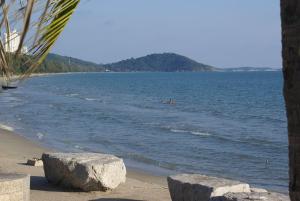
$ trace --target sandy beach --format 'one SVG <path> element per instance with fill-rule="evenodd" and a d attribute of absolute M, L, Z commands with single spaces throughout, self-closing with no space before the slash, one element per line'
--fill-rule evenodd
<path fill-rule="evenodd" d="M 2 129 L 0 129 L 0 173 L 25 173 L 31 175 L 31 191 L 30 195 L 32 201 L 96 201 L 137 201 L 141 200 L 158 201 L 165 201 L 170 200 L 170 198 L 166 181 L 166 178 L 162 177 L 153 176 L 143 172 L 129 169 L 127 175 L 127 179 L 126 183 L 119 186 L 116 190 L 109 192 L 93 192 L 89 193 L 81 192 L 74 192 L 66 191 L 59 187 L 54 186 L 48 183 L 44 176 L 43 167 L 36 167 L 28 166 L 25 164 L 28 159 L 35 157 L 41 157 L 42 152 L 55 151 L 43 147 L 13 132 Z"/>

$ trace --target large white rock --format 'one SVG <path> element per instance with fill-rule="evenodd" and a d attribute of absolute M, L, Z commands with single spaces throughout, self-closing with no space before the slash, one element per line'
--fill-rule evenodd
<path fill-rule="evenodd" d="M 257 192 L 252 192 L 250 193 L 228 193 L 222 196 L 216 197 L 211 199 L 211 201 L 290 201 L 289 197 L 286 195 L 281 194 L 277 193 L 273 193 L 269 192 L 268 193 L 264 192 L 259 193 Z"/>
<path fill-rule="evenodd" d="M 125 182 L 126 178 L 126 169 L 123 160 L 117 157 L 112 155 L 93 153 L 44 153 L 42 157 L 44 165 L 44 170 L 47 180 L 51 183 L 64 186 L 64 187 L 80 189 L 84 191 L 105 191 L 115 189 L 120 184 Z"/>
<path fill-rule="evenodd" d="M 30 199 L 30 177 L 29 175 L 17 174 L 0 174 L 0 200 L 3 201 L 29 201 Z"/>
<path fill-rule="evenodd" d="M 254 193 L 268 193 L 268 191 L 266 189 L 258 188 L 251 187 L 251 192 Z"/>
<path fill-rule="evenodd" d="M 209 201 L 212 197 L 221 196 L 229 192 L 250 192 L 250 187 L 248 184 L 230 180 L 202 175 L 196 174 L 182 174 L 168 177 L 168 184 L 171 197 L 173 201 Z"/>

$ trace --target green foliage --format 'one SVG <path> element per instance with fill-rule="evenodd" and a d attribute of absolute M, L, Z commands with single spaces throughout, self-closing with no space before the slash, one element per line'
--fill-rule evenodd
<path fill-rule="evenodd" d="M 48 54 L 47 58 L 43 61 L 43 63 L 38 67 L 34 73 L 51 73 L 72 72 L 97 72 L 104 71 L 103 67 L 97 64 L 90 62 L 83 61 L 75 58 L 68 57 L 62 56 L 55 54 Z M 29 59 L 25 59 L 30 56 L 23 56 L 18 59 L 14 59 L 14 65 L 13 63 L 15 74 L 22 74 L 27 71 L 30 66 L 30 63 L 24 64 L 24 61 Z"/>
<path fill-rule="evenodd" d="M 98 64 L 81 60 L 75 58 L 62 56 L 55 54 L 49 54 L 42 64 L 33 73 L 50 73 L 73 72 L 102 72 L 108 69 L 109 70 L 115 72 L 134 72 L 138 71 L 153 72 L 183 72 L 212 71 L 217 70 L 217 68 L 208 65 L 202 64 L 183 56 L 172 53 L 166 53 L 162 54 L 154 54 L 139 58 L 135 59 L 133 58 L 122 61 L 115 63 L 103 65 Z M 27 71 L 30 66 L 30 62 L 24 65 L 24 61 L 29 61 L 28 57 L 26 55 L 14 60 L 14 70 L 16 74 L 22 74 Z"/>
<path fill-rule="evenodd" d="M 108 69 L 112 71 L 122 72 L 139 71 L 168 72 L 172 72 L 195 71 L 212 71 L 216 69 L 211 66 L 199 63 L 193 60 L 183 56 L 177 54 L 171 53 L 164 53 L 162 54 L 152 54 L 147 56 L 134 59 L 134 58 L 129 59 L 118 62 L 105 65 L 104 66 Z"/>
<path fill-rule="evenodd" d="M 27 77 L 33 72 L 37 72 L 37 68 L 41 67 L 50 71 L 56 72 L 73 70 L 77 69 L 71 69 L 67 65 L 63 65 L 57 68 L 58 64 L 53 61 L 44 61 L 54 44 L 64 29 L 71 17 L 80 1 L 81 0 L 29 0 L 25 1 L 7 0 L 0 3 L 0 56 L 0 73 L 5 79 L 10 80 L 12 74 L 19 74 L 19 79 L 23 79 Z M 26 46 L 27 51 L 26 51 L 29 56 L 22 55 Z M 12 46 L 17 39 L 18 41 L 17 47 Z"/>

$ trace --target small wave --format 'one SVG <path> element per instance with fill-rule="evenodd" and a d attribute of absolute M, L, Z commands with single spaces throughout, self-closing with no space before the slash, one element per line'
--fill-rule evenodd
<path fill-rule="evenodd" d="M 85 100 L 90 101 L 96 101 L 98 99 L 90 98 L 85 98 Z"/>
<path fill-rule="evenodd" d="M 134 160 L 138 162 L 140 162 L 153 165 L 159 166 L 159 161 L 157 161 L 153 159 L 149 158 L 144 155 L 139 154 L 135 153 L 128 153 L 124 156 L 127 158 Z"/>
<path fill-rule="evenodd" d="M 176 129 L 172 129 L 169 131 L 176 133 L 187 133 L 191 131 L 182 130 Z"/>
<path fill-rule="evenodd" d="M 67 97 L 72 97 L 80 95 L 76 93 L 72 93 L 70 94 L 66 94 Z"/>
<path fill-rule="evenodd" d="M 13 132 L 14 130 L 15 129 L 11 127 L 3 124 L 0 124 L 0 129 L 1 129 Z"/>
<path fill-rule="evenodd" d="M 139 154 L 135 153 L 128 153 L 123 157 L 125 157 L 137 162 L 155 166 L 170 170 L 176 170 L 177 164 L 170 163 L 168 162 L 163 162 L 153 159 L 149 158 L 144 155 Z"/>
<path fill-rule="evenodd" d="M 171 132 L 178 133 L 188 133 L 199 136 L 211 136 L 211 134 L 206 132 L 192 131 L 185 130 L 175 129 L 170 129 Z"/>
<path fill-rule="evenodd" d="M 22 119 L 19 115 L 15 115 L 15 118 L 19 121 L 23 120 Z"/>
<path fill-rule="evenodd" d="M 78 145 L 73 146 L 77 149 L 82 150 L 84 148 Z"/>
<path fill-rule="evenodd" d="M 39 140 L 42 140 L 44 138 L 44 134 L 39 132 L 38 134 L 37 132 L 37 136 Z"/>
<path fill-rule="evenodd" d="M 200 136 L 211 136 L 211 134 L 209 133 L 201 132 L 191 131 L 192 134 Z"/>

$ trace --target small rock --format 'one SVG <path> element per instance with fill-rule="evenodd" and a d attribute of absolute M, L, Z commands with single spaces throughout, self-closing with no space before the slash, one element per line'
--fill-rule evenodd
<path fill-rule="evenodd" d="M 173 201 L 209 201 L 212 197 L 221 196 L 229 192 L 250 192 L 250 188 L 249 184 L 238 182 L 240 181 L 234 181 L 226 179 L 219 178 L 196 174 L 183 174 L 181 175 L 177 175 L 168 177 L 168 184 L 171 197 Z"/>
<path fill-rule="evenodd" d="M 28 159 L 27 161 L 27 165 L 39 167 L 43 166 L 43 161 L 42 160 L 37 158 L 32 158 L 34 159 Z"/>
<path fill-rule="evenodd" d="M 126 169 L 123 160 L 117 157 L 112 155 L 93 153 L 45 153 L 42 157 L 44 164 L 44 169 L 45 175 L 48 181 L 54 184 L 64 186 L 70 188 L 80 189 L 84 191 L 105 191 L 114 189 L 120 184 L 125 182 L 126 178 Z"/>

